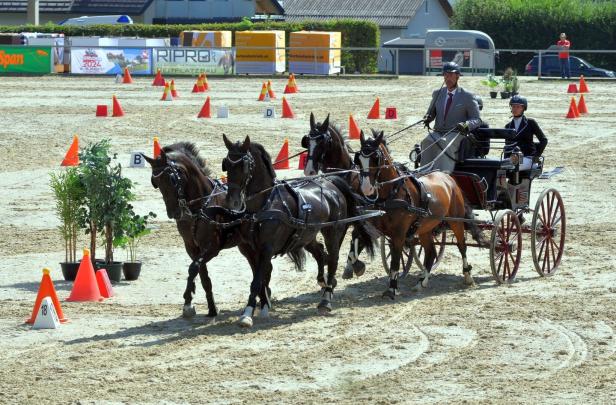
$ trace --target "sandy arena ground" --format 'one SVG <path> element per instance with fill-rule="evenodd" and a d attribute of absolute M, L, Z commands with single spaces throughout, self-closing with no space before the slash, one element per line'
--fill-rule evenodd
<path fill-rule="evenodd" d="M 312 110 L 320 121 L 328 114 L 346 129 L 349 112 L 354 114 L 362 128 L 377 127 L 390 133 L 422 118 L 432 90 L 440 85 L 439 79 L 422 77 L 381 80 L 298 79 L 301 92 L 287 98 L 298 116 L 296 120 L 262 118 L 266 103 L 257 102 L 261 78 L 210 79 L 212 106 L 229 105 L 230 119 L 196 119 L 205 97 L 189 93 L 193 79 L 176 80 L 182 98 L 171 103 L 160 102 L 161 89 L 150 86 L 151 79 L 136 78 L 136 85 L 115 84 L 113 78 L 42 77 L 3 77 L 0 110 L 1 190 L 0 213 L 0 403 L 459 403 L 613 403 L 616 399 L 616 302 L 616 256 L 612 250 L 616 231 L 615 206 L 616 108 L 613 83 L 589 82 L 591 93 L 585 97 L 591 115 L 577 120 L 565 120 L 569 99 L 564 82 L 523 79 L 520 91 L 530 99 L 529 115 L 536 118 L 550 140 L 546 153 L 546 167 L 566 166 L 565 174 L 533 183 L 532 204 L 543 188 L 555 187 L 562 193 L 567 209 L 567 243 L 563 264 L 555 277 L 543 279 L 533 270 L 529 239 L 525 239 L 523 261 L 515 284 L 501 287 L 491 279 L 488 250 L 473 249 L 469 254 L 478 288 L 463 287 L 458 250 L 450 248 L 425 294 L 410 292 L 417 278 L 416 267 L 402 283 L 402 294 L 394 303 L 381 299 L 385 278 L 379 257 L 372 262 L 363 278 L 339 281 L 332 316 L 317 316 L 318 291 L 314 261 L 309 260 L 306 271 L 296 271 L 287 258 L 275 259 L 272 284 L 274 305 L 271 319 L 256 319 L 253 329 L 241 330 L 235 321 L 247 298 L 251 271 L 237 250 L 224 251 L 209 264 L 220 315 L 214 324 L 206 318 L 205 294 L 198 283 L 196 299 L 198 315 L 192 321 L 180 318 L 188 259 L 173 221 L 166 218 L 162 197 L 149 183 L 150 169 L 125 169 L 125 174 L 136 182 L 137 211 L 158 213 L 153 234 L 144 241 L 139 255 L 145 264 L 139 281 L 115 284 L 117 296 L 102 303 L 66 303 L 72 284 L 64 281 L 58 263 L 65 258 L 49 182 L 49 172 L 57 170 L 74 134 L 79 134 L 82 144 L 109 137 L 121 162 L 127 167 L 131 150 L 151 153 L 153 135 L 163 142 L 194 141 L 217 175 L 226 152 L 220 135 L 224 132 L 234 140 L 249 135 L 276 155 L 285 137 L 289 137 L 292 153 L 298 151 L 300 138 L 309 128 L 308 117 Z M 23 323 L 32 310 L 43 267 L 49 267 L 64 311 L 71 321 L 56 330 L 34 331 Z M 494 127 L 503 126 L 509 119 L 508 101 L 485 98 L 484 118 Z M 95 105 L 111 102 L 111 95 L 116 93 L 126 112 L 125 118 L 95 118 Z M 424 130 L 414 129 L 391 147 L 395 157 L 406 161 L 409 149 L 425 135 Z M 399 120 L 364 120 L 377 95 L 383 106 L 397 106 Z M 279 98 L 270 103 L 281 115 L 281 98 L 286 78 L 272 80 Z M 462 77 L 462 86 L 486 95 L 479 78 Z M 297 176 L 299 171 L 286 171 L 281 176 Z"/>

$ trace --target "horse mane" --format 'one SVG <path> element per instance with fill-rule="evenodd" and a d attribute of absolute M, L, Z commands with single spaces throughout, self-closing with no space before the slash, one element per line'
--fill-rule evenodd
<path fill-rule="evenodd" d="M 330 123 L 329 128 L 332 133 L 339 138 L 341 143 L 346 149 L 349 154 L 354 154 L 355 152 L 351 147 L 348 140 L 343 137 L 341 129 L 338 125 L 331 124 Z"/>
<path fill-rule="evenodd" d="M 251 152 L 255 153 L 259 155 L 265 167 L 273 180 L 277 177 L 271 160 L 271 156 L 269 154 L 261 144 L 255 142 L 251 142 L 250 145 Z"/>
<path fill-rule="evenodd" d="M 207 165 L 205 159 L 199 155 L 199 150 L 194 143 L 190 142 L 179 142 L 171 145 L 165 146 L 161 149 L 166 153 L 179 152 L 187 156 L 202 172 L 206 176 L 211 176 L 211 171 Z"/>

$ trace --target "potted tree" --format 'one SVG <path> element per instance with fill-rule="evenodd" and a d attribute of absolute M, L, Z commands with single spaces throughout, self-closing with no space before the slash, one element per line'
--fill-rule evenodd
<path fill-rule="evenodd" d="M 118 163 L 114 164 L 110 155 L 110 145 L 109 140 L 105 139 L 88 146 L 80 154 L 80 165 L 81 177 L 85 192 L 85 203 L 81 222 L 90 236 L 90 249 L 95 268 L 105 268 L 111 281 L 120 281 L 122 272 L 122 262 L 115 262 L 113 256 L 114 249 L 113 240 L 123 236 L 123 228 L 117 224 L 130 214 L 131 210 L 129 202 L 135 198 L 132 192 L 132 181 L 122 176 L 121 167 Z M 105 249 L 105 261 L 96 261 L 96 239 L 98 235 L 103 237 Z"/>
<path fill-rule="evenodd" d="M 66 171 L 50 174 L 50 185 L 53 191 L 56 203 L 56 213 L 61 223 L 59 229 L 64 241 L 65 249 L 65 261 L 60 263 L 61 269 L 65 280 L 72 281 L 75 279 L 79 265 L 77 258 L 77 238 L 79 223 L 79 218 L 81 207 L 84 201 L 85 193 L 79 175 L 78 167 L 68 167 Z"/>
<path fill-rule="evenodd" d="M 512 85 L 511 94 L 512 96 L 520 94 L 519 93 L 519 83 L 517 75 L 514 73 L 511 80 L 512 81 Z"/>
<path fill-rule="evenodd" d="M 123 271 L 125 279 L 131 281 L 138 279 L 142 266 L 142 262 L 137 259 L 137 250 L 141 238 L 149 234 L 152 231 L 147 227 L 148 219 L 157 217 L 152 211 L 146 215 L 142 216 L 135 214 L 130 206 L 130 211 L 129 215 L 122 219 L 118 225 L 122 228 L 124 234 L 116 238 L 113 242 L 115 246 L 125 248 L 127 253 L 127 260 L 123 264 Z"/>
<path fill-rule="evenodd" d="M 496 90 L 499 84 L 499 81 L 491 74 L 489 74 L 486 79 L 481 81 L 481 83 L 487 87 L 488 87 L 490 96 L 493 99 L 497 97 L 498 93 Z"/>
<path fill-rule="evenodd" d="M 504 99 L 510 98 L 513 88 L 514 73 L 513 69 L 509 67 L 504 72 L 501 80 L 503 87 L 503 91 L 501 91 L 501 98 Z M 517 82 L 517 76 L 516 79 Z"/>

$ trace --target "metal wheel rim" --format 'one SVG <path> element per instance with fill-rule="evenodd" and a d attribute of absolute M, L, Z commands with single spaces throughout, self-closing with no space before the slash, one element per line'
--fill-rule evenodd
<path fill-rule="evenodd" d="M 535 269 L 540 276 L 547 277 L 552 276 L 557 270 L 561 262 L 564 250 L 566 229 L 566 218 L 564 204 L 561 195 L 557 190 L 551 188 L 543 191 L 537 200 L 533 216 L 531 232 L 531 250 Z"/>
<path fill-rule="evenodd" d="M 445 230 L 436 235 L 432 237 L 437 247 L 437 255 L 434 263 L 431 270 L 432 271 L 436 270 L 440 264 L 444 254 L 447 235 L 447 231 Z M 415 263 L 419 268 L 420 270 L 425 271 L 427 270 L 423 264 L 423 249 L 419 243 L 412 245 L 413 251 L 413 258 Z M 437 240 L 440 236 L 440 241 Z"/>
<path fill-rule="evenodd" d="M 390 262 L 391 256 L 390 241 L 386 236 L 382 236 L 380 244 L 381 252 L 381 256 L 382 262 L 386 275 L 389 275 L 390 269 Z M 404 246 L 401 257 L 401 264 L 400 268 L 402 271 L 402 276 L 406 276 L 408 273 L 412 265 L 412 258 L 411 249 L 408 242 Z"/>
<path fill-rule="evenodd" d="M 513 282 L 518 271 L 521 257 L 522 245 L 522 232 L 520 223 L 516 214 L 510 210 L 505 210 L 498 213 L 495 219 L 491 235 L 490 246 L 490 263 L 494 279 L 500 284 Z M 515 244 L 515 254 L 511 251 L 514 242 Z"/>

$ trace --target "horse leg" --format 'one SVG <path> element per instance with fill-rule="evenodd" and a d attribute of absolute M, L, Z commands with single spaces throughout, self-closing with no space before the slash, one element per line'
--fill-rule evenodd
<path fill-rule="evenodd" d="M 259 316 L 265 318 L 269 317 L 269 310 L 271 307 L 271 302 L 269 298 L 271 295 L 271 291 L 269 288 L 269 280 L 267 280 L 259 294 L 259 298 L 261 311 L 260 310 Z M 244 245 L 239 245 L 238 247 L 240 251 L 245 257 L 249 263 L 254 278 L 258 264 L 257 261 L 257 255 L 253 249 L 248 246 Z"/>
<path fill-rule="evenodd" d="M 192 303 L 193 296 L 196 291 L 195 279 L 199 272 L 199 264 L 194 260 L 190 265 L 188 269 L 188 273 L 187 284 L 183 297 L 185 301 L 184 304 L 182 314 L 183 318 L 190 318 L 196 315 L 196 310 Z"/>
<path fill-rule="evenodd" d="M 364 274 L 366 266 L 364 262 L 359 259 L 359 255 L 364 247 L 360 240 L 357 236 L 358 230 L 354 227 L 352 233 L 352 237 L 351 244 L 349 252 L 347 256 L 347 262 L 342 277 L 344 279 L 351 279 L 354 274 L 358 277 Z"/>
<path fill-rule="evenodd" d="M 304 247 L 313 257 L 317 263 L 318 267 L 317 281 L 319 286 L 325 289 L 326 283 L 324 276 L 324 265 L 326 260 L 328 256 L 322 243 L 320 243 L 315 239 Z"/>
<path fill-rule="evenodd" d="M 332 311 L 333 292 L 337 284 L 337 281 L 335 277 L 337 270 L 340 247 L 345 234 L 346 228 L 344 227 L 338 227 L 333 229 L 323 229 L 322 233 L 324 237 L 326 248 L 328 253 L 327 258 L 328 272 L 327 283 L 323 291 L 321 302 L 318 305 L 318 310 L 320 314 L 326 314 Z"/>
<path fill-rule="evenodd" d="M 466 253 L 467 248 L 465 240 L 464 224 L 460 222 L 450 222 L 449 225 L 455 236 L 458 248 L 463 260 L 463 268 L 464 284 L 471 286 L 475 285 L 474 281 L 471 274 L 472 266 L 468 264 Z"/>
<path fill-rule="evenodd" d="M 254 273 L 250 288 L 250 293 L 247 305 L 239 319 L 239 325 L 243 327 L 251 327 L 253 324 L 252 316 L 256 307 L 256 297 L 262 292 L 264 285 L 264 280 L 266 280 L 266 275 L 271 275 L 271 271 L 272 267 L 271 263 L 272 253 L 272 246 L 264 246 L 259 253 L 259 257 L 258 264 Z"/>
<path fill-rule="evenodd" d="M 391 255 L 389 279 L 389 285 L 386 291 L 382 295 L 383 297 L 387 297 L 394 301 L 395 295 L 399 293 L 398 282 L 400 261 L 403 248 L 406 241 L 406 234 L 403 233 L 398 235 L 392 235 L 391 242 L 391 250 L 390 248 Z"/>
<path fill-rule="evenodd" d="M 201 258 L 199 268 L 199 275 L 201 280 L 202 286 L 205 290 L 207 303 L 208 307 L 208 312 L 207 316 L 213 318 L 218 315 L 218 311 L 214 300 L 212 288 L 212 283 L 208 273 L 207 266 L 207 261 Z"/>
<path fill-rule="evenodd" d="M 420 243 L 423 248 L 425 253 L 424 264 L 423 276 L 419 280 L 415 288 L 416 291 L 420 291 L 428 287 L 431 269 L 433 265 L 436 258 L 436 249 L 432 237 L 431 230 L 418 236 Z"/>

